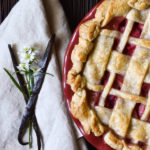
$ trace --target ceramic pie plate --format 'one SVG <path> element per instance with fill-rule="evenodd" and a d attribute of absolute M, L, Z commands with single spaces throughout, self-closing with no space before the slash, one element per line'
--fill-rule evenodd
<path fill-rule="evenodd" d="M 89 134 L 86 134 L 80 122 L 76 119 L 75 119 L 71 113 L 71 107 L 70 105 L 73 94 L 74 94 L 72 90 L 71 89 L 70 85 L 67 84 L 67 76 L 68 72 L 72 67 L 71 54 L 74 47 L 79 41 L 79 28 L 81 24 L 89 20 L 94 18 L 98 6 L 100 6 L 103 1 L 100 1 L 83 19 L 77 27 L 74 32 L 67 48 L 64 59 L 63 74 L 63 85 L 64 93 L 68 109 L 72 118 L 85 138 L 90 143 L 96 148 L 100 150 L 113 150 L 104 142 L 103 137 L 104 136 L 97 137 L 92 133 L 88 135 Z M 112 19 L 109 24 L 104 28 L 109 29 L 114 29 L 119 31 L 122 33 L 124 32 L 126 24 L 126 20 L 122 17 L 117 17 L 113 19 Z M 137 24 L 135 23 L 133 27 L 133 29 L 130 35 L 133 37 L 139 37 L 143 26 L 142 24 Z M 133 53 L 136 46 L 128 43 L 125 48 L 123 53 L 127 55 L 132 56 Z M 134 116 L 142 114 L 144 110 L 144 106 L 141 104 L 137 106 L 134 112 L 133 111 Z M 109 99 L 107 104 L 106 104 L 108 108 L 112 108 L 114 105 L 116 100 L 114 96 L 109 95 Z M 97 92 L 93 93 L 95 92 L 87 94 L 89 96 L 88 100 L 91 99 L 95 101 L 99 99 L 98 97 L 100 97 L 100 93 Z M 117 86 L 113 88 L 118 88 L 119 84 L 122 84 L 123 80 L 123 77 L 118 75 L 114 86 Z M 144 95 L 144 93 L 147 93 L 147 89 L 149 89 L 150 87 L 150 85 L 147 84 L 143 86 L 145 88 L 142 88 L 141 94 Z M 105 86 L 105 81 L 106 83 L 108 79 L 107 78 L 109 75 L 110 74 L 106 72 L 106 73 L 103 80 Z M 116 41 L 113 46 L 114 46 L 114 50 L 118 44 L 117 39 Z"/>

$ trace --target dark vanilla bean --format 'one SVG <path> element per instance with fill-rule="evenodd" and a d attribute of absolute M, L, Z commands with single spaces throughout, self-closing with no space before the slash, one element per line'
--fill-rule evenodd
<path fill-rule="evenodd" d="M 19 81 L 20 86 L 25 93 L 26 94 L 26 97 L 25 97 L 24 95 L 24 98 L 27 105 L 28 100 L 29 99 L 25 98 L 28 97 L 29 97 L 26 85 L 25 86 L 25 81 L 23 76 L 22 76 L 17 68 L 18 64 L 18 62 L 13 49 L 12 48 L 10 44 L 8 46 L 11 57 L 13 64 L 14 69 L 16 73 L 18 81 Z M 38 150 L 42 149 L 41 148 L 41 140 L 42 142 L 41 138 L 42 139 L 39 127 L 37 121 L 35 114 L 34 113 L 32 118 L 33 126 L 33 127 L 35 131 L 37 138 Z M 30 143 L 26 142 L 23 142 L 22 139 L 22 135 L 25 133 L 23 132 L 20 134 L 21 136 L 18 136 L 18 140 L 21 145 L 26 145 Z"/>
<path fill-rule="evenodd" d="M 19 130 L 19 132 L 18 137 L 22 137 L 23 132 L 27 129 L 29 121 L 32 120 L 33 117 L 35 112 L 35 107 L 38 97 L 39 94 L 42 87 L 42 86 L 45 76 L 46 71 L 48 66 L 52 51 L 52 47 L 54 42 L 55 36 L 53 33 L 46 49 L 46 51 L 43 58 L 41 67 L 39 73 L 40 74 L 37 78 L 37 81 L 36 81 L 32 91 L 32 93 L 27 104 L 26 109 L 23 116 Z"/>
<path fill-rule="evenodd" d="M 14 69 L 16 73 L 18 81 L 19 81 L 20 86 L 25 93 L 27 97 L 30 97 L 28 95 L 27 87 L 26 89 L 26 87 L 24 78 L 20 73 L 17 67 L 19 64 L 15 55 L 14 51 L 11 46 L 10 43 L 8 46 L 11 57 L 13 64 Z M 28 101 L 26 98 L 26 97 L 24 97 L 26 104 Z"/>

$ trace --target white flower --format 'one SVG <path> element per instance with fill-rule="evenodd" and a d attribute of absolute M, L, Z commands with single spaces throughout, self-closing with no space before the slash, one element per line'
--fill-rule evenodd
<path fill-rule="evenodd" d="M 36 53 L 34 52 L 34 48 L 24 48 L 24 51 L 22 51 L 18 54 L 20 54 L 20 58 L 22 63 L 31 63 L 36 60 Z"/>
<path fill-rule="evenodd" d="M 31 54 L 27 53 L 25 56 L 25 61 L 29 62 L 27 63 L 32 62 L 36 59 L 35 54 L 34 52 L 30 53 Z"/>
<path fill-rule="evenodd" d="M 25 62 L 26 53 L 21 51 L 19 54 L 20 56 L 20 60 L 22 63 Z"/>
<path fill-rule="evenodd" d="M 38 64 L 37 61 L 35 49 L 32 47 L 25 47 L 21 52 L 20 50 L 19 56 L 20 54 L 20 59 L 21 63 L 19 64 L 18 69 L 22 72 L 26 72 L 31 70 L 35 73 L 36 73 L 39 67 L 37 64 Z"/>
<path fill-rule="evenodd" d="M 31 47 L 28 49 L 28 53 L 30 54 L 34 52 L 35 54 L 35 48 Z"/>
<path fill-rule="evenodd" d="M 28 63 L 20 63 L 18 67 L 17 65 L 18 70 L 22 72 L 30 70 L 28 69 L 30 68 Z"/>
<path fill-rule="evenodd" d="M 28 47 L 24 47 L 23 50 L 26 52 L 28 52 L 29 48 Z"/>

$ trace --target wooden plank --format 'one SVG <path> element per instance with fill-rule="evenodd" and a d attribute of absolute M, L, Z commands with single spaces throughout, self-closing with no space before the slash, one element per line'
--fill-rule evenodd
<path fill-rule="evenodd" d="M 97 4 L 100 0 L 60 0 L 60 1 L 62 4 L 65 12 L 68 19 L 69 24 L 72 32 L 73 32 L 75 28 L 84 16 L 88 13 L 91 8 L 93 8 L 93 6 Z"/>

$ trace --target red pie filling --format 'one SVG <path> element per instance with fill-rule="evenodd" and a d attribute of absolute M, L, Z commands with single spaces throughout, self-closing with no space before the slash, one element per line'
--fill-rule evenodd
<path fill-rule="evenodd" d="M 125 18 L 121 17 L 117 17 L 111 21 L 105 28 L 106 29 L 116 30 L 122 33 L 124 32 L 126 27 L 127 21 Z M 97 106 L 98 105 L 101 94 L 100 92 L 95 92 L 88 90 L 88 101 L 93 107 L 93 105 Z M 136 23 L 135 22 L 132 30 L 130 34 L 130 36 L 137 38 L 139 38 L 141 34 L 143 28 L 143 24 Z M 136 105 L 133 112 L 133 117 L 136 118 L 140 119 L 144 111 L 145 107 L 145 105 L 141 104 L 136 104 Z M 110 108 L 108 109 L 113 109 L 117 100 L 117 97 L 113 95 L 108 95 L 105 101 L 105 107 Z M 116 75 L 112 88 L 118 89 L 120 90 L 122 86 L 124 78 L 125 77 L 119 74 L 116 74 Z M 127 43 L 123 51 L 123 54 L 127 55 L 132 57 L 133 54 L 136 47 L 137 46 L 130 43 Z M 148 97 L 148 92 L 150 88 L 150 84 L 144 83 L 143 83 L 140 95 L 146 97 Z M 100 83 L 100 84 L 105 86 L 106 85 L 109 78 L 110 73 L 109 71 L 105 71 L 104 75 Z M 119 39 L 115 39 L 114 45 L 113 46 L 113 50 L 117 50 L 116 49 L 119 43 Z M 127 139 L 127 142 L 131 143 L 131 140 Z M 149 116 L 148 122 L 150 122 L 150 118 Z M 143 142 L 142 144 L 140 143 L 141 146 L 143 146 Z"/>

